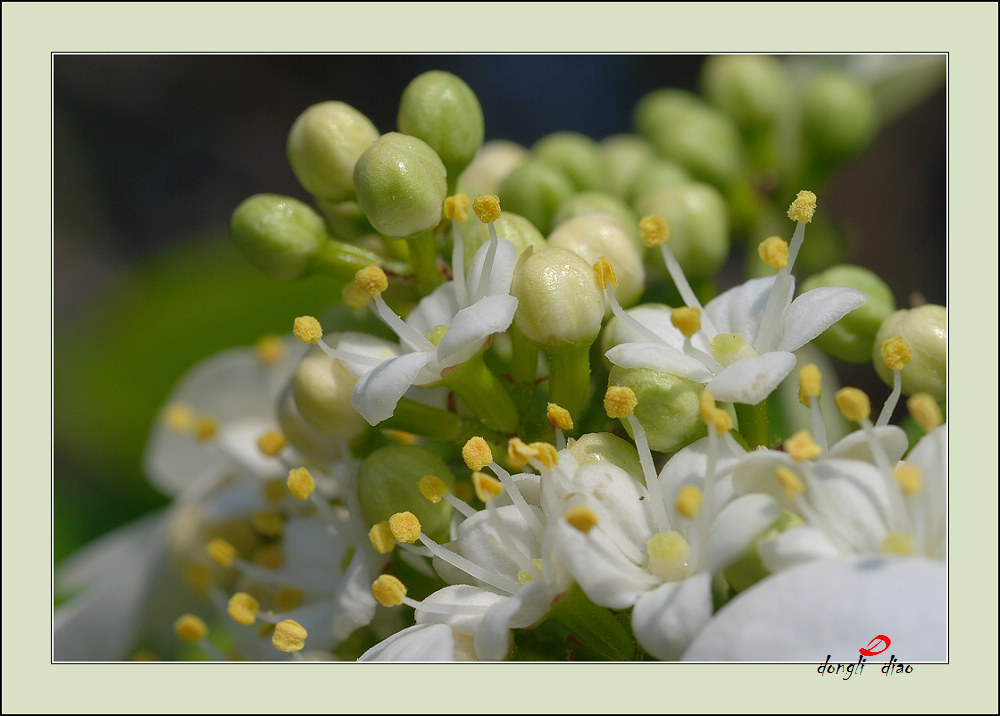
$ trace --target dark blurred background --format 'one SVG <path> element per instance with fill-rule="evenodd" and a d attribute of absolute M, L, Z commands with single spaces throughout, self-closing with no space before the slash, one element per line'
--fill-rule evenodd
<path fill-rule="evenodd" d="M 631 112 L 639 97 L 661 86 L 697 90 L 704 57 L 692 55 L 334 55 L 57 55 L 53 57 L 55 414 L 54 449 L 55 560 L 84 542 L 166 501 L 144 482 L 141 452 L 154 415 L 176 380 L 196 361 L 223 347 L 249 344 L 263 333 L 287 331 L 291 316 L 320 312 L 336 299 L 321 278 L 292 284 L 270 281 L 247 266 L 227 240 L 229 214 L 251 193 L 272 192 L 310 199 L 297 184 L 285 157 L 285 139 L 292 122 L 308 105 L 335 98 L 362 110 L 382 132 L 394 130 L 399 95 L 411 78 L 430 68 L 459 74 L 476 92 L 484 109 L 487 139 L 509 139 L 528 146 L 549 132 L 572 129 L 597 139 L 632 130 Z M 841 170 L 819 204 L 852 239 L 850 260 L 878 271 L 903 307 L 917 290 L 931 303 L 946 303 L 946 92 L 942 85 L 884 127 L 867 153 Z"/>

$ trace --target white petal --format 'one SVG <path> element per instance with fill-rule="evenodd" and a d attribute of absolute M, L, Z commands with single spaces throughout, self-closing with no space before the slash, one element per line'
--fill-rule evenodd
<path fill-rule="evenodd" d="M 605 355 L 611 363 L 623 368 L 646 368 L 672 374 L 702 383 L 709 381 L 713 376 L 709 369 L 696 359 L 668 346 L 656 343 L 626 343 L 611 348 Z"/>
<path fill-rule="evenodd" d="M 455 287 L 453 282 L 448 282 L 439 286 L 430 294 L 422 299 L 407 317 L 405 322 L 423 336 L 439 326 L 447 326 L 451 324 L 453 318 L 460 308 L 455 295 Z"/>
<path fill-rule="evenodd" d="M 482 621 L 475 636 L 475 650 L 477 658 L 481 660 L 498 661 L 505 659 L 510 649 L 510 628 L 528 627 L 543 616 L 548 605 L 543 583 L 537 582 L 530 582 L 517 591 L 514 595 L 490 607 Z"/>
<path fill-rule="evenodd" d="M 396 633 L 374 646 L 359 657 L 358 661 L 438 662 L 455 661 L 455 639 L 451 628 L 443 624 L 418 624 Z"/>
<path fill-rule="evenodd" d="M 413 352 L 385 361 L 360 378 L 353 391 L 352 402 L 355 409 L 373 426 L 392 416 L 399 400 L 413 384 L 416 378 L 433 357 L 434 353 Z"/>
<path fill-rule="evenodd" d="M 701 565 L 702 569 L 711 574 L 726 568 L 745 554 L 755 540 L 776 522 L 780 514 L 780 508 L 774 500 L 767 495 L 755 494 L 738 498 L 723 509 L 716 518 L 709 535 Z"/>
<path fill-rule="evenodd" d="M 829 450 L 830 457 L 836 458 L 861 460 L 871 463 L 875 463 L 872 447 L 864 430 L 857 430 L 849 434 L 832 446 Z M 900 459 L 908 447 L 908 442 L 905 432 L 899 427 L 892 425 L 874 427 L 876 439 L 881 445 L 890 463 L 894 463 Z"/>
<path fill-rule="evenodd" d="M 487 610 L 494 605 L 507 598 L 499 594 L 468 585 L 454 585 L 442 588 L 421 601 L 421 606 L 415 609 L 415 619 L 418 624 L 440 623 L 449 625 L 456 633 L 474 635 Z"/>
<path fill-rule="evenodd" d="M 806 562 L 823 559 L 834 559 L 841 556 L 838 549 L 820 529 L 807 525 L 803 525 L 788 530 L 772 538 L 762 541 L 757 548 L 763 565 L 770 573 L 793 567 Z"/>
<path fill-rule="evenodd" d="M 506 331 L 512 321 L 518 303 L 515 297 L 507 295 L 482 298 L 471 306 L 458 312 L 451 323 L 448 331 L 442 339 L 438 347 L 438 354 L 442 369 L 462 363 L 481 349 L 489 336 L 495 333 Z"/>
<path fill-rule="evenodd" d="M 794 351 L 806 344 L 850 312 L 861 306 L 868 300 L 867 295 L 854 289 L 835 287 L 820 287 L 807 292 L 792 301 L 784 317 L 783 333 L 777 350 Z"/>
<path fill-rule="evenodd" d="M 559 558 L 584 592 L 595 604 L 613 609 L 625 609 L 633 605 L 642 593 L 655 587 L 659 581 L 621 555 L 607 537 L 595 528 L 587 535 L 570 526 L 563 520 L 558 520 L 553 527 L 555 531 L 555 548 Z"/>
<path fill-rule="evenodd" d="M 530 559 L 541 557 L 541 545 L 540 540 L 518 508 L 511 506 L 505 506 L 490 510 L 482 510 L 463 521 L 458 528 L 458 546 L 460 554 L 471 561 L 507 578 L 516 583 L 520 568 L 517 561 L 511 556 L 510 550 L 515 549 Z M 544 516 L 539 508 L 529 506 L 529 510 L 544 525 Z M 499 535 L 502 530 L 505 540 Z"/>
<path fill-rule="evenodd" d="M 796 360 L 792 353 L 782 352 L 771 352 L 758 356 L 739 360 L 725 369 L 705 386 L 716 400 L 754 405 L 766 399 L 792 370 L 795 366 Z"/>
<path fill-rule="evenodd" d="M 513 243 L 506 239 L 499 238 L 491 270 L 485 288 L 485 292 L 479 292 L 483 295 L 471 296 L 473 300 L 486 296 L 509 294 L 517 260 L 517 250 Z M 470 293 L 475 290 L 480 282 L 490 243 L 489 240 L 478 248 L 473 258 L 468 272 L 467 289 Z"/>
<path fill-rule="evenodd" d="M 860 649 L 866 647 L 877 634 L 891 637 L 890 650 L 868 661 L 888 661 L 891 653 L 904 663 L 947 660 L 947 565 L 918 558 L 857 558 L 850 560 L 816 561 L 769 576 L 727 603 L 696 638 L 684 655 L 685 661 L 786 661 L 822 664 L 829 654 L 831 662 L 857 663 Z"/>
<path fill-rule="evenodd" d="M 721 294 L 706 304 L 705 309 L 711 320 L 720 333 L 740 333 L 749 345 L 754 343 L 771 288 L 775 280 L 774 276 L 756 279 L 752 279 Z"/>
<path fill-rule="evenodd" d="M 655 590 L 642 595 L 636 604 L 632 614 L 632 625 L 635 636 L 644 649 L 657 658 L 664 660 L 677 660 L 694 637 L 712 616 L 711 575 L 705 571 L 681 581 L 665 583 Z"/>
<path fill-rule="evenodd" d="M 400 355 L 400 345 L 384 339 L 366 334 L 350 332 L 341 333 L 335 347 L 345 355 L 339 359 L 351 374 L 359 378 L 373 369 L 373 362 L 367 359 L 387 360 Z M 350 359 L 351 355 L 359 356 L 356 360 Z"/>

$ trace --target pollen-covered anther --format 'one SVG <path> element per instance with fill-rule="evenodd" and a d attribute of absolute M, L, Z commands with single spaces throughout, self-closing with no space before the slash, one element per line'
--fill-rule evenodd
<path fill-rule="evenodd" d="M 791 219 L 798 222 L 809 223 L 813 219 L 817 204 L 817 197 L 813 192 L 806 190 L 801 190 L 797 195 L 789 207 L 787 215 Z"/>
<path fill-rule="evenodd" d="M 792 470 L 784 466 L 780 466 L 776 468 L 776 477 L 778 482 L 785 491 L 785 493 L 789 500 L 794 500 L 805 491 L 805 485 L 801 478 Z"/>
<path fill-rule="evenodd" d="M 652 214 L 642 218 L 639 223 L 640 236 L 647 247 L 652 247 L 667 242 L 669 235 L 669 227 L 665 217 L 658 214 Z"/>
<path fill-rule="evenodd" d="M 819 398 L 821 394 L 822 376 L 818 366 L 810 363 L 806 365 L 800 370 L 799 377 L 799 399 L 802 404 L 808 406 L 811 398 Z"/>
<path fill-rule="evenodd" d="M 892 476 L 899 485 L 902 492 L 906 497 L 912 497 L 920 493 L 923 488 L 923 478 L 919 469 L 913 465 L 903 464 L 899 464 L 895 469 Z"/>
<path fill-rule="evenodd" d="M 697 307 L 685 307 L 672 308 L 671 315 L 671 324 L 680 331 L 685 337 L 690 338 L 696 334 L 701 328 L 701 310 Z"/>
<path fill-rule="evenodd" d="M 391 529 L 388 521 L 384 521 L 375 524 L 371 527 L 368 533 L 369 540 L 377 553 L 382 554 L 387 554 L 393 551 L 395 547 L 395 538 Z"/>
<path fill-rule="evenodd" d="M 468 213 L 470 206 L 470 199 L 465 193 L 459 193 L 445 198 L 443 209 L 444 216 L 450 220 L 464 223 L 468 218 Z"/>
<path fill-rule="evenodd" d="M 272 334 L 266 334 L 258 339 L 254 345 L 255 355 L 260 362 L 265 365 L 275 365 L 281 361 L 285 354 L 286 348 L 283 340 L 280 335 Z"/>
<path fill-rule="evenodd" d="M 686 485 L 677 492 L 676 505 L 677 512 L 687 519 L 694 519 L 699 513 L 703 498 L 702 492 L 696 485 Z"/>
<path fill-rule="evenodd" d="M 277 456 L 284 447 L 286 443 L 286 439 L 284 435 L 281 431 L 272 429 L 265 432 L 260 435 L 257 440 L 258 447 L 263 454 L 272 457 Z"/>
<path fill-rule="evenodd" d="M 610 418 L 615 418 L 622 419 L 627 417 L 632 414 L 638 402 L 634 392 L 630 388 L 622 386 L 609 386 L 605 394 L 604 401 L 604 407 L 607 414 Z"/>
<path fill-rule="evenodd" d="M 529 445 L 535 452 L 536 459 L 543 464 L 546 468 L 551 469 L 555 468 L 558 464 L 558 450 L 554 445 L 544 442 L 534 442 Z"/>
<path fill-rule="evenodd" d="M 299 623 L 290 619 L 279 622 L 275 627 L 272 639 L 272 644 L 277 650 L 288 653 L 300 651 L 304 648 L 308 633 L 306 629 Z"/>
<path fill-rule="evenodd" d="M 183 433 L 193 429 L 196 420 L 194 411 L 189 405 L 182 403 L 173 403 L 164 410 L 162 417 L 163 422 L 167 428 L 174 432 Z"/>
<path fill-rule="evenodd" d="M 207 626 L 203 620 L 195 615 L 191 614 L 184 614 L 174 622 L 174 633 L 182 640 L 189 643 L 197 643 L 206 637 L 208 632 Z"/>
<path fill-rule="evenodd" d="M 440 478 L 434 475 L 429 474 L 421 478 L 418 483 L 418 489 L 424 498 L 435 504 L 439 503 L 445 496 L 448 492 L 446 483 Z"/>
<path fill-rule="evenodd" d="M 296 338 L 305 343 L 314 343 L 323 337 L 323 333 L 322 326 L 318 320 L 311 316 L 301 316 L 294 319 L 292 332 Z"/>
<path fill-rule="evenodd" d="M 598 522 L 598 517 L 596 512 L 589 507 L 582 505 L 577 505 L 569 509 L 564 513 L 564 517 L 571 526 L 583 533 L 588 533 Z"/>
<path fill-rule="evenodd" d="M 482 469 L 493 462 L 493 458 L 491 450 L 488 444 L 484 438 L 477 436 L 469 439 L 462 448 L 462 456 L 465 463 L 470 470 L 477 471 Z"/>
<path fill-rule="evenodd" d="M 814 459 L 822 454 L 822 449 L 814 440 L 808 431 L 803 430 L 794 434 L 785 440 L 783 444 L 785 452 L 797 462 L 805 461 Z"/>
<path fill-rule="evenodd" d="M 341 299 L 348 308 L 355 310 L 361 309 L 368 304 L 372 297 L 354 282 L 348 282 L 343 287 L 341 291 Z"/>
<path fill-rule="evenodd" d="M 593 266 L 597 283 L 600 289 L 603 290 L 610 286 L 618 287 L 618 281 L 612 265 L 608 259 L 601 256 Z"/>
<path fill-rule="evenodd" d="M 218 433 L 218 420 L 213 416 L 205 415 L 197 418 L 193 427 L 194 436 L 200 441 L 207 441 L 213 438 Z"/>
<path fill-rule="evenodd" d="M 732 429 L 732 421 L 728 414 L 721 409 L 717 408 L 714 398 L 710 392 L 706 390 L 699 395 L 699 405 L 700 415 L 703 421 L 708 426 L 714 427 L 718 435 L 722 435 Z"/>
<path fill-rule="evenodd" d="M 758 254 L 762 261 L 772 268 L 779 269 L 785 268 L 788 263 L 788 244 L 782 239 L 776 236 L 772 236 L 761 242 L 758 246 Z"/>
<path fill-rule="evenodd" d="M 252 625 L 256 620 L 259 610 L 259 602 L 250 594 L 244 592 L 240 592 L 233 595 L 228 602 L 228 613 L 231 618 L 238 623 L 245 626 Z"/>
<path fill-rule="evenodd" d="M 393 536 L 397 541 L 405 543 L 414 543 L 419 539 L 421 531 L 421 526 L 418 518 L 411 512 L 407 511 L 393 514 L 389 519 L 388 523 Z"/>
<path fill-rule="evenodd" d="M 250 522 L 252 527 L 263 536 L 275 538 L 280 536 L 283 533 L 285 520 L 281 513 L 274 510 L 260 510 L 252 515 Z"/>
<path fill-rule="evenodd" d="M 302 500 L 306 500 L 315 490 L 316 486 L 315 481 L 311 474 L 306 467 L 290 469 L 287 480 L 287 486 L 292 495 L 297 499 Z"/>
<path fill-rule="evenodd" d="M 929 432 L 943 423 L 943 417 L 940 408 L 936 400 L 932 396 L 927 393 L 915 393 L 907 400 L 907 407 L 910 414 L 921 428 L 925 432 Z"/>
<path fill-rule="evenodd" d="M 237 551 L 233 545 L 227 541 L 221 538 L 214 538 L 206 546 L 206 550 L 210 558 L 222 567 L 230 567 L 238 555 Z"/>
<path fill-rule="evenodd" d="M 548 403 L 546 417 L 553 426 L 555 428 L 565 431 L 571 430 L 574 426 L 572 418 L 568 410 L 554 403 Z"/>
<path fill-rule="evenodd" d="M 387 607 L 397 606 L 402 604 L 407 592 L 405 585 L 399 579 L 392 575 L 388 574 L 381 574 L 373 583 L 371 589 L 373 595 L 380 604 Z"/>
<path fill-rule="evenodd" d="M 914 553 L 914 540 L 912 535 L 908 533 L 896 531 L 888 534 L 884 539 L 881 546 L 881 552 L 886 555 L 909 556 Z"/>
<path fill-rule="evenodd" d="M 837 391 L 835 395 L 835 402 L 839 410 L 845 419 L 859 423 L 868 420 L 871 412 L 871 407 L 869 398 L 862 390 L 852 387 L 846 387 Z"/>
<path fill-rule="evenodd" d="M 354 279 L 355 285 L 368 296 L 373 298 L 378 296 L 388 288 L 388 280 L 386 275 L 380 267 L 372 265 L 363 268 L 356 272 Z"/>
<path fill-rule="evenodd" d="M 476 471 L 471 474 L 471 479 L 473 486 L 475 495 L 481 502 L 485 502 L 503 493 L 503 487 L 499 480 L 483 472 Z"/>
<path fill-rule="evenodd" d="M 527 444 L 517 437 L 513 437 L 508 440 L 507 449 L 507 458 L 510 465 L 516 469 L 520 470 L 526 466 L 530 457 L 535 457 L 535 451 Z"/>
<path fill-rule="evenodd" d="M 895 336 L 883 342 L 881 348 L 881 356 L 885 364 L 890 370 L 897 371 L 902 370 L 912 357 L 912 349 L 905 339 L 900 336 Z"/>
<path fill-rule="evenodd" d="M 473 210 L 478 218 L 484 223 L 490 223 L 495 221 L 499 218 L 501 213 L 499 196 L 491 194 L 484 194 L 477 197 L 473 203 Z"/>

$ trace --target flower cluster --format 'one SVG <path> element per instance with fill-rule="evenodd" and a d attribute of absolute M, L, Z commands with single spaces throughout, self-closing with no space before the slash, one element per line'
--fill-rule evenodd
<path fill-rule="evenodd" d="M 430 71 L 414 79 L 401 98 L 396 131 L 381 134 L 360 111 L 340 101 L 309 107 L 292 126 L 287 146 L 291 166 L 315 205 L 271 193 L 249 197 L 232 214 L 232 237 L 250 262 L 279 280 L 326 273 L 337 290 L 329 316 L 289 316 L 290 334 L 216 356 L 193 369 L 168 400 L 150 441 L 145 469 L 155 485 L 175 498 L 171 507 L 77 554 L 58 573 L 59 589 L 78 593 L 56 612 L 54 651 L 56 660 L 166 658 L 440 661 L 461 660 L 848 660 L 877 633 L 906 644 L 907 660 L 946 660 L 946 316 L 939 305 L 897 310 L 891 292 L 873 272 L 854 266 L 819 267 L 807 259 L 813 220 L 822 210 L 821 186 L 833 167 L 862 151 L 877 129 L 870 92 L 848 75 L 825 76 L 796 91 L 774 58 L 726 56 L 706 64 L 704 97 L 670 88 L 648 94 L 635 109 L 636 132 L 596 141 L 567 131 L 546 136 L 530 149 L 484 138 L 484 117 L 472 88 L 451 73 Z M 865 392 L 837 384 L 835 360 L 871 364 L 892 390 L 876 416 Z M 747 279 L 720 291 L 722 266 L 741 244 L 747 247 Z"/>

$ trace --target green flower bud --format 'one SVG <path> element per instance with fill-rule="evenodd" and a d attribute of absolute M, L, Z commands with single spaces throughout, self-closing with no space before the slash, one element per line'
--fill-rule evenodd
<path fill-rule="evenodd" d="M 441 219 L 442 208 L 447 192 L 445 167 L 433 149 L 420 139 L 403 134 L 392 132 L 382 136 L 360 156 L 355 167 L 354 178 L 359 204 L 373 227 L 383 235 L 391 237 L 405 237 L 433 228 Z"/>
<path fill-rule="evenodd" d="M 598 462 L 608 462 L 626 471 L 641 483 L 645 482 L 640 460 L 634 445 L 611 433 L 603 432 L 586 434 L 566 446 L 581 467 Z"/>
<path fill-rule="evenodd" d="M 368 424 L 352 406 L 352 392 L 357 379 L 339 361 L 319 351 L 313 350 L 301 361 L 292 378 L 292 394 L 296 407 L 303 418 L 313 429 L 327 436 L 349 440 L 359 435 L 367 429 Z"/>
<path fill-rule="evenodd" d="M 537 251 L 527 252 L 519 258 L 510 293 L 519 300 L 514 320 L 525 338 L 536 345 L 553 348 L 570 345 L 590 345 L 599 332 L 604 314 L 604 299 L 591 265 L 578 255 L 566 249 L 555 247 L 547 247 Z"/>
<path fill-rule="evenodd" d="M 607 137 L 599 143 L 608 171 L 608 191 L 626 200 L 631 196 L 633 183 L 642 170 L 656 159 L 655 148 L 646 140 L 636 135 L 628 134 L 620 134 Z"/>
<path fill-rule="evenodd" d="M 449 529 L 452 507 L 445 499 L 434 504 L 421 494 L 418 486 L 421 479 L 428 475 L 434 475 L 444 481 L 450 492 L 454 487 L 454 476 L 446 464 L 430 450 L 416 446 L 392 445 L 375 451 L 366 458 L 358 470 L 358 492 L 364 517 L 369 526 L 388 520 L 394 514 L 408 511 L 415 515 L 420 522 L 422 531 L 436 541 L 443 542 L 450 540 Z"/>
<path fill-rule="evenodd" d="M 502 183 L 499 196 L 505 211 L 511 211 L 527 218 L 545 235 L 551 230 L 554 216 L 559 206 L 575 193 L 574 186 L 564 173 L 537 157 L 533 157 L 523 162 L 512 171 Z"/>
<path fill-rule="evenodd" d="M 296 279 L 306 275 L 313 260 L 319 252 L 326 237 L 323 219 L 309 206 L 293 198 L 271 194 L 257 194 L 243 201 L 234 211 L 231 221 L 231 233 L 236 246 L 253 265 L 273 278 L 288 280 Z"/>
<path fill-rule="evenodd" d="M 669 228 L 669 246 L 689 279 L 710 277 L 722 267 L 728 255 L 730 246 L 728 213 L 724 198 L 716 189 L 706 184 L 693 182 L 659 187 L 649 190 L 634 203 L 637 215 L 661 214 L 666 218 Z M 654 264 L 662 268 L 662 258 L 658 250 L 652 253 Z"/>
<path fill-rule="evenodd" d="M 582 192 L 571 197 L 560 205 L 554 217 L 553 222 L 556 227 L 572 218 L 589 214 L 598 213 L 609 214 L 615 216 L 626 230 L 635 243 L 636 247 L 641 253 L 645 252 L 645 245 L 639 236 L 638 225 L 638 220 L 633 210 L 623 199 L 615 195 L 601 192 Z"/>
<path fill-rule="evenodd" d="M 635 177 L 629 199 L 633 202 L 651 189 L 658 187 L 693 182 L 691 174 L 679 164 L 671 160 L 657 159 L 646 167 Z"/>
<path fill-rule="evenodd" d="M 511 241 L 514 245 L 519 256 L 525 250 L 530 247 L 536 250 L 546 247 L 545 239 L 535 226 L 526 218 L 508 211 L 504 210 L 493 225 L 498 237 Z M 477 220 L 466 222 L 460 225 L 461 236 L 464 243 L 464 258 L 466 270 L 470 267 L 476 250 L 490 239 L 489 225 Z"/>
<path fill-rule="evenodd" d="M 911 360 L 901 370 L 902 393 L 909 395 L 919 392 L 927 392 L 939 402 L 944 402 L 946 398 L 947 316 L 944 306 L 929 304 L 917 308 L 897 310 L 884 320 L 875 338 L 872 360 L 877 373 L 889 386 L 893 384 L 893 373 L 885 364 L 881 356 L 881 344 L 892 337 L 900 336 L 908 343 L 912 350 Z"/>
<path fill-rule="evenodd" d="M 473 159 L 483 142 L 484 122 L 482 110 L 475 94 L 467 84 L 457 76 L 445 71 L 428 71 L 414 78 L 405 89 L 401 99 L 397 121 L 400 132 L 422 139 L 436 152 L 446 168 L 452 184 Z"/>
<path fill-rule="evenodd" d="M 609 261 L 615 273 L 618 283 L 613 289 L 620 304 L 627 307 L 633 305 L 639 298 L 645 289 L 645 272 L 641 254 L 629 233 L 616 216 L 603 213 L 590 213 L 570 219 L 558 225 L 549 237 L 547 245 L 567 249 L 579 255 L 592 267 L 602 256 Z"/>
<path fill-rule="evenodd" d="M 314 196 L 334 202 L 350 198 L 354 192 L 353 171 L 358 158 L 379 136 L 379 132 L 366 116 L 346 103 L 335 101 L 328 101 L 311 106 L 300 115 L 292 126 L 287 143 L 287 153 L 292 169 L 302 186 Z"/>
<path fill-rule="evenodd" d="M 679 449 L 705 435 L 705 425 L 700 416 L 699 397 L 703 389 L 701 384 L 684 378 L 644 368 L 626 369 L 613 365 L 609 378 L 609 385 L 628 387 L 634 392 L 638 401 L 634 414 L 646 433 L 650 449 L 661 452 L 671 452 Z M 631 436 L 631 426 L 623 419 L 622 424 Z"/>
<path fill-rule="evenodd" d="M 457 190 L 463 192 L 473 198 L 485 194 L 499 195 L 503 180 L 530 155 L 529 151 L 519 144 L 504 140 L 492 140 L 484 143 L 471 162 L 458 178 Z"/>
<path fill-rule="evenodd" d="M 860 307 L 852 311 L 830 327 L 814 340 L 815 345 L 832 357 L 852 363 L 868 363 L 871 359 L 876 335 L 882 323 L 896 308 L 895 300 L 888 285 L 870 270 L 855 265 L 837 265 L 811 277 L 802 284 L 801 293 L 823 286 L 846 287 L 860 290 L 868 296 L 868 301 Z"/>
<path fill-rule="evenodd" d="M 814 153 L 823 160 L 830 161 L 842 160 L 856 155 L 866 148 L 878 131 L 879 123 L 877 107 L 871 90 L 851 75 L 837 71 L 829 71 L 813 77 L 805 89 L 802 99 L 804 139 Z"/>
<path fill-rule="evenodd" d="M 598 144 L 588 137 L 574 132 L 564 131 L 547 135 L 536 142 L 532 149 L 540 158 L 561 170 L 579 191 L 598 190 L 606 190 L 608 167 Z"/>
<path fill-rule="evenodd" d="M 764 55 L 717 55 L 708 58 L 704 66 L 702 81 L 704 93 L 708 100 L 734 120 L 739 126 L 747 128 L 769 126 L 774 124 L 791 102 L 790 83 L 782 63 L 775 57 Z"/>

